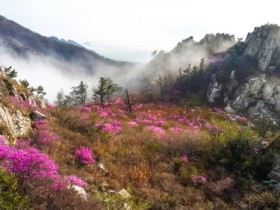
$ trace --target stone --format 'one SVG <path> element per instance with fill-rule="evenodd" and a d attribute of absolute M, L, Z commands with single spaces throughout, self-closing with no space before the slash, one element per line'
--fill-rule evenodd
<path fill-rule="evenodd" d="M 231 107 L 229 106 L 231 105 L 227 105 L 224 110 L 228 113 L 233 113 L 236 111 Z"/>
<path fill-rule="evenodd" d="M 47 107 L 44 101 L 42 100 L 38 100 L 37 103 L 39 107 L 45 109 L 43 108 L 47 108 Z"/>
<path fill-rule="evenodd" d="M 263 86 L 266 82 L 266 80 L 260 77 L 255 77 L 251 78 L 248 82 L 249 88 L 249 93 L 255 97 L 257 97 L 261 90 Z"/>
<path fill-rule="evenodd" d="M 215 100 L 221 97 L 221 93 L 223 89 L 223 84 L 219 84 L 216 80 L 216 76 L 214 73 L 211 77 L 211 83 L 210 81 L 209 87 L 207 93 L 207 101 L 212 104 L 215 103 Z"/>
<path fill-rule="evenodd" d="M 18 110 L 14 113 L 11 112 L 8 108 L 4 106 L 0 106 L 0 121 L 2 125 L 4 125 L 11 137 L 15 139 L 21 136 L 27 135 L 31 128 L 31 121 L 29 117 L 24 117 L 22 113 Z"/>
<path fill-rule="evenodd" d="M 28 99 L 28 101 L 32 106 L 36 107 L 37 105 L 35 100 L 33 96 L 29 96 Z"/>
<path fill-rule="evenodd" d="M 36 110 L 34 112 L 33 110 L 30 114 L 30 116 L 31 120 L 36 121 L 40 120 L 44 120 L 48 118 L 43 114 L 40 112 Z"/>
<path fill-rule="evenodd" d="M 272 97 L 273 93 L 273 90 L 270 84 L 266 84 L 263 89 L 262 92 L 262 96 L 263 94 L 262 98 L 267 101 L 268 100 Z"/>
<path fill-rule="evenodd" d="M 118 193 L 124 198 L 128 198 L 132 196 L 124 189 L 120 190 Z"/>
<path fill-rule="evenodd" d="M 71 185 L 71 187 L 67 187 L 74 190 L 75 192 L 76 190 L 76 192 L 82 199 L 87 200 L 88 196 L 84 188 L 81 187 L 76 185 Z"/>
<path fill-rule="evenodd" d="M 230 78 L 232 80 L 236 79 L 235 78 L 235 71 L 234 69 L 231 73 Z"/>
<path fill-rule="evenodd" d="M 247 108 L 249 104 L 249 84 L 245 84 L 245 86 L 240 86 L 238 90 L 235 91 L 238 93 L 237 96 L 231 104 L 231 108 L 232 107 L 237 110 L 239 110 Z"/>

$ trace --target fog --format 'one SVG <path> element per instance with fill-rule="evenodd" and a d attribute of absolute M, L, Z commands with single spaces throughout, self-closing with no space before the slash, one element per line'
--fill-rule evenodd
<path fill-rule="evenodd" d="M 162 51 L 157 54 L 152 61 L 147 64 L 136 64 L 121 68 L 98 63 L 94 72 L 90 72 L 86 69 L 82 68 L 79 62 L 71 64 L 59 59 L 53 55 L 45 56 L 34 55 L 30 53 L 25 56 L 20 57 L 11 51 L 5 48 L 0 48 L 0 64 L 4 66 L 12 66 L 18 73 L 17 81 L 25 79 L 29 82 L 31 86 L 35 87 L 42 85 L 46 93 L 47 93 L 46 98 L 52 105 L 56 98 L 56 94 L 61 90 L 63 90 L 65 94 L 68 94 L 73 86 L 77 86 L 82 80 L 87 84 L 90 92 L 92 88 L 97 86 L 99 77 L 111 77 L 113 81 L 123 87 L 132 90 L 143 86 L 142 82 L 144 78 L 148 78 L 151 81 L 168 72 L 176 75 L 179 69 L 180 68 L 185 69 L 190 63 L 192 66 L 199 63 L 202 58 L 206 58 L 206 63 L 209 50 L 209 45 L 207 44 L 199 43 L 191 39 L 187 39 L 180 43 L 170 52 L 166 53 Z M 215 51 L 224 51 L 235 43 L 232 41 L 227 41 L 219 40 L 216 46 L 214 46 Z M 89 94 L 89 98 L 91 98 L 91 93 Z"/>
<path fill-rule="evenodd" d="M 193 66 L 195 65 L 199 65 L 202 58 L 204 58 L 206 63 L 210 62 L 209 57 L 209 52 L 220 52 L 225 51 L 235 44 L 235 40 L 234 36 L 219 34 L 215 35 L 211 34 L 212 35 L 206 35 L 203 39 L 198 42 L 193 39 L 193 36 L 178 43 L 176 47 L 172 51 L 168 52 L 161 51 L 155 55 L 154 59 L 147 65 L 147 70 L 146 74 L 150 77 L 156 77 L 160 74 L 162 75 L 168 73 L 177 74 L 180 67 L 182 70 L 186 69 L 189 65 Z"/>
<path fill-rule="evenodd" d="M 140 69 L 144 69 L 140 65 L 136 65 L 130 68 L 120 68 L 104 65 L 106 64 L 98 64 L 94 72 L 90 73 L 85 69 L 78 67 L 81 65 L 70 64 L 60 60 L 53 56 L 41 56 L 32 54 L 28 54 L 24 57 L 20 57 L 8 49 L 2 47 L 0 50 L 0 65 L 5 66 L 11 66 L 18 72 L 17 81 L 25 79 L 30 83 L 30 86 L 35 87 L 42 85 L 47 94 L 45 98 L 52 104 L 53 104 L 56 98 L 56 94 L 62 89 L 66 95 L 72 90 L 71 88 L 78 85 L 82 81 L 88 84 L 90 94 L 92 88 L 97 86 L 99 77 L 111 77 L 113 81 L 123 86 L 129 85 L 129 80 L 137 74 L 134 73 Z"/>

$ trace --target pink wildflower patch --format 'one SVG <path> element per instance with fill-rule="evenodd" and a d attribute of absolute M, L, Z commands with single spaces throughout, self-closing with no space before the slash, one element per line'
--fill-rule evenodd
<path fill-rule="evenodd" d="M 213 112 L 215 112 L 221 114 L 225 114 L 225 111 L 223 109 L 219 108 L 213 108 Z"/>
<path fill-rule="evenodd" d="M 195 124 L 191 122 L 189 122 L 188 125 L 191 129 L 199 129 L 199 127 Z"/>
<path fill-rule="evenodd" d="M 96 159 L 95 161 L 94 156 L 92 152 L 89 148 L 81 146 L 79 148 L 75 150 L 75 155 L 76 159 L 80 164 L 87 165 L 91 164 L 96 162 Z"/>
<path fill-rule="evenodd" d="M 165 130 L 160 127 L 154 126 L 147 126 L 146 129 L 152 132 L 153 132 L 158 136 L 163 136 L 165 134 Z"/>
<path fill-rule="evenodd" d="M 80 108 L 82 112 L 91 112 L 91 108 L 89 107 L 82 107 Z"/>
<path fill-rule="evenodd" d="M 110 134 L 118 134 L 120 133 L 122 129 L 119 125 L 115 125 L 110 123 L 106 123 L 102 125 L 102 131 L 106 132 Z"/>
<path fill-rule="evenodd" d="M 205 185 L 207 180 L 205 176 L 198 176 L 194 175 L 196 176 L 192 176 L 192 181 L 195 186 L 199 185 L 197 184 Z"/>
<path fill-rule="evenodd" d="M 248 119 L 246 117 L 242 117 L 238 115 L 235 116 L 235 120 L 236 120 L 240 122 L 247 123 L 248 121 Z"/>
<path fill-rule="evenodd" d="M 169 130 L 176 133 L 182 132 L 185 130 L 183 128 L 177 127 L 173 127 L 169 128 Z"/>
<path fill-rule="evenodd" d="M 16 106 L 20 106 L 25 108 L 28 109 L 32 109 L 36 107 L 37 106 L 35 106 L 30 103 L 28 102 L 30 101 L 25 101 L 20 99 L 16 96 L 11 96 L 13 97 L 9 97 L 11 98 L 11 102 Z"/>
<path fill-rule="evenodd" d="M 181 156 L 180 158 L 183 162 L 188 163 L 189 161 L 188 156 L 186 155 Z"/>
<path fill-rule="evenodd" d="M 217 135 L 219 132 L 219 130 L 217 126 L 213 125 L 208 122 L 207 121 L 204 125 L 204 127 L 209 133 L 213 135 Z"/>
<path fill-rule="evenodd" d="M 166 124 L 166 121 L 160 120 L 161 121 L 156 121 L 155 124 L 157 126 L 162 126 Z"/>
<path fill-rule="evenodd" d="M 105 117 L 109 116 L 109 113 L 105 111 L 103 111 L 99 113 L 100 118 L 101 117 Z"/>
<path fill-rule="evenodd" d="M 86 187 L 88 186 L 86 182 L 79 178 L 75 176 L 72 175 L 70 176 L 65 177 L 66 182 L 70 183 L 67 185 L 75 185 L 81 187 Z"/>
<path fill-rule="evenodd" d="M 127 123 L 128 125 L 133 127 L 138 126 L 140 125 L 138 123 L 134 121 L 131 121 Z"/>
<path fill-rule="evenodd" d="M 50 131 L 50 129 L 47 124 L 44 120 L 39 120 L 34 123 L 35 127 L 34 132 L 35 130 L 35 134 L 34 139 L 35 143 L 39 146 L 45 145 L 49 145 L 58 140 L 59 138 L 58 136 Z"/>

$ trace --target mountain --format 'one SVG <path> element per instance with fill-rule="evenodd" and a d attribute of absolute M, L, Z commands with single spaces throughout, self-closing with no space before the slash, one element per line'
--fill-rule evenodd
<path fill-rule="evenodd" d="M 254 58 L 258 60 L 258 66 L 261 71 L 265 71 L 266 70 L 275 68 L 280 66 L 280 28 L 278 25 L 268 24 L 260 27 L 256 27 L 253 32 L 248 34 L 245 43 L 246 46 L 243 54 Z"/>
<path fill-rule="evenodd" d="M 68 44 L 70 44 L 78 47 L 85 48 L 84 46 L 80 44 L 73 40 L 70 40 L 60 39 L 54 36 L 51 36 L 47 38 L 49 38 L 49 39 L 54 41 L 63 43 Z"/>
<path fill-rule="evenodd" d="M 225 51 L 236 43 L 235 37 L 233 35 L 216 33 L 218 34 L 207 34 L 204 38 L 197 42 L 192 36 L 178 43 L 174 49 L 169 52 L 160 51 L 159 53 L 155 55 L 154 59 L 147 65 L 147 71 L 151 74 L 156 74 L 159 72 L 163 73 L 166 72 L 175 72 L 180 69 L 186 69 L 190 64 L 195 65 L 199 64 L 201 58 L 210 59 L 210 55 L 214 53 L 221 52 Z"/>
<path fill-rule="evenodd" d="M 70 40 L 69 41 L 65 41 L 54 38 L 50 38 L 43 36 L 28 29 L 2 16 L 0 16 L 0 46 L 9 49 L 14 56 L 25 57 L 31 54 L 32 55 L 47 56 L 63 62 L 69 63 L 73 66 L 73 70 L 75 65 L 84 68 L 87 73 L 95 73 L 97 66 L 102 66 L 118 68 L 122 68 L 128 65 L 131 65 L 131 63 L 112 60 L 100 55 L 77 44 L 77 43 Z"/>
<path fill-rule="evenodd" d="M 228 51 L 221 64 L 220 70 L 209 74 L 209 81 L 207 93 L 207 99 L 210 104 L 219 104 L 226 107 L 225 109 L 230 112 L 245 112 L 252 117 L 264 117 L 272 119 L 276 122 L 280 123 L 280 79 L 279 75 L 280 65 L 280 28 L 278 25 L 268 24 L 260 27 L 256 27 L 252 33 L 248 33 L 246 40 L 244 42 L 240 42 Z M 221 75 L 223 75 L 224 80 L 221 80 Z"/>

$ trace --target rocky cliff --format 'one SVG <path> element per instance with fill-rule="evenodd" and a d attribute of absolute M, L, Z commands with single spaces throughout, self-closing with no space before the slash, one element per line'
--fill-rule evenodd
<path fill-rule="evenodd" d="M 277 72 L 279 68 L 280 60 L 280 27 L 276 25 L 263 25 L 265 26 L 258 27 L 251 33 L 249 33 L 244 43 L 241 44 L 240 54 L 233 58 L 238 61 L 239 60 L 253 59 L 257 64 L 256 68 L 248 65 L 241 71 L 238 66 L 235 70 L 233 67 L 228 75 L 228 79 L 224 81 L 219 81 L 217 77 L 217 73 L 212 74 L 208 87 L 207 96 L 208 103 L 215 104 L 222 101 L 226 111 L 231 112 L 235 112 L 244 111 L 252 117 L 268 117 L 277 121 L 279 121 L 280 115 L 280 78 Z M 237 71 L 241 74 L 250 69 L 251 68 L 255 68 L 253 72 L 244 77 L 236 76 Z M 229 55 L 224 58 L 223 62 L 227 64 Z"/>
<path fill-rule="evenodd" d="M 245 42 L 246 46 L 245 50 L 244 51 L 244 55 L 247 55 L 252 57 L 258 60 L 258 66 L 260 70 L 265 71 L 269 69 L 278 67 L 280 63 L 280 27 L 277 25 L 268 24 L 260 27 L 256 27 L 253 32 L 248 34 Z"/>
<path fill-rule="evenodd" d="M 18 83 L 14 80 L 8 77 L 5 73 L 0 70 L 0 135 L 3 135 L 12 142 L 15 140 L 28 135 L 31 129 L 32 114 L 34 113 L 34 110 L 46 108 L 44 101 L 35 97 L 29 92 L 27 88 L 24 87 Z"/>

